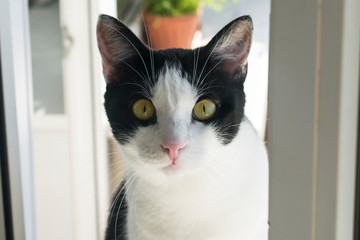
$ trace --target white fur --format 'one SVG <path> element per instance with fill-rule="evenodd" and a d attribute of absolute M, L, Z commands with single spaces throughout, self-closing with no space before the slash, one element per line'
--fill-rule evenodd
<path fill-rule="evenodd" d="M 195 89 L 173 69 L 168 68 L 158 81 L 153 91 L 154 96 L 152 100 L 156 110 L 158 124 L 140 129 L 129 143 L 122 148 L 130 166 L 127 179 L 127 199 L 129 207 L 129 212 L 127 220 L 128 240 L 266 240 L 268 228 L 268 161 L 266 151 L 263 143 L 257 136 L 250 122 L 245 117 L 240 125 L 240 129 L 237 135 L 230 144 L 223 145 L 219 140 L 215 129 L 197 121 L 192 121 L 191 114 L 198 97 Z M 171 161 L 160 145 L 164 141 L 186 142 L 187 146 L 180 152 L 176 167 L 171 167 Z"/>

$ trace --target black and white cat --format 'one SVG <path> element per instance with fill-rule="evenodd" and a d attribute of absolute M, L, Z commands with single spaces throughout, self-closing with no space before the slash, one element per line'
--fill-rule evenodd
<path fill-rule="evenodd" d="M 194 50 L 182 49 L 153 50 L 148 48 L 124 25 L 116 19 L 102 14 L 99 19 L 97 29 L 98 44 L 103 62 L 103 71 L 107 84 L 105 96 L 105 108 L 114 136 L 120 145 L 129 167 L 126 178 L 114 200 L 110 210 L 106 239 L 139 240 L 268 240 L 268 158 L 263 142 L 259 139 L 251 124 L 244 115 L 245 94 L 243 85 L 247 74 L 247 62 L 252 36 L 252 19 L 248 16 L 243 16 L 229 23 L 205 46 Z"/>

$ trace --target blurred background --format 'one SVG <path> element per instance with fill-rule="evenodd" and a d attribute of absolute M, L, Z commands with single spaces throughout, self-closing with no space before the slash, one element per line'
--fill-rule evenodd
<path fill-rule="evenodd" d="M 123 177 L 126 167 L 121 158 L 121 152 L 112 138 L 103 109 L 103 95 L 105 88 L 105 82 L 102 78 L 100 57 L 96 47 L 95 29 L 98 13 L 104 13 L 118 17 L 137 34 L 139 38 L 154 48 L 180 47 L 195 48 L 206 44 L 224 25 L 241 15 L 250 14 L 254 23 L 253 45 L 250 53 L 248 74 L 245 89 L 247 95 L 246 114 L 253 123 L 260 136 L 264 139 L 267 113 L 267 90 L 270 0 L 215 0 L 193 1 L 154 0 L 146 3 L 140 0 L 71 1 L 67 0 L 30 0 L 29 5 L 30 30 L 33 83 L 33 132 L 35 191 L 35 203 L 37 239 L 41 240 L 72 239 L 102 239 L 111 198 Z M 181 27 L 181 22 L 185 22 L 185 27 Z"/>

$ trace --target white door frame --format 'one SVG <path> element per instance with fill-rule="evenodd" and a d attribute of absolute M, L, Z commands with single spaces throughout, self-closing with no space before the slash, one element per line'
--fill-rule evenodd
<path fill-rule="evenodd" d="M 108 202 L 106 163 L 106 148 L 105 139 L 106 134 L 102 120 L 102 99 L 100 86 L 103 81 L 101 77 L 101 64 L 96 45 L 96 21 L 99 13 L 105 13 L 116 14 L 116 1 L 65 1 L 61 1 L 64 8 L 63 23 L 73 38 L 74 44 L 71 48 L 64 62 L 66 94 L 66 110 L 69 117 L 69 143 L 71 147 L 71 176 L 73 185 L 71 197 L 73 217 L 72 239 L 80 240 L 85 239 L 103 239 L 103 232 L 106 222 L 107 208 L 101 210 L 99 206 L 107 206 Z M 31 68 L 28 8 L 28 2 L 24 0 L 1 0 L 0 5 L 0 24 L 2 71 L 4 95 L 10 178 L 12 212 L 14 239 L 20 239 L 35 240 L 36 238 L 33 167 L 33 156 L 31 127 L 32 105 Z M 79 62 L 83 62 L 85 67 L 80 69 L 76 67 Z M 81 120 L 88 119 L 88 123 Z"/>
<path fill-rule="evenodd" d="M 356 168 L 359 67 L 360 4 L 359 0 L 309 0 L 305 1 L 291 0 L 272 0 L 270 32 L 269 101 L 270 204 L 270 240 L 353 240 L 354 220 L 355 170 Z"/>
<path fill-rule="evenodd" d="M 106 225 L 109 202 L 107 163 L 106 133 L 103 105 L 103 95 L 105 88 L 105 82 L 102 78 L 101 63 L 96 41 L 96 26 L 99 13 L 107 13 L 116 16 L 116 1 L 112 0 L 102 1 L 74 0 L 60 0 L 60 19 L 64 36 L 68 44 L 65 48 L 66 55 L 63 60 L 64 91 L 65 109 L 68 121 L 69 146 L 72 189 L 73 219 L 73 236 L 75 240 L 82 240 L 103 239 Z"/>
<path fill-rule="evenodd" d="M 8 157 L 11 199 L 12 225 L 13 227 L 14 239 L 25 239 L 36 240 L 35 225 L 35 220 L 33 174 L 33 161 L 32 144 L 31 119 L 32 105 L 30 99 L 32 99 L 31 74 L 28 10 L 28 3 L 24 0 L 2 0 L 0 3 L 0 33 L 1 55 L 4 99 L 4 104 L 7 145 L 7 151 Z"/>

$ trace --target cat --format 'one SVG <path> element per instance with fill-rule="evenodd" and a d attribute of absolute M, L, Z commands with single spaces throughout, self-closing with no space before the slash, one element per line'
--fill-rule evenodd
<path fill-rule="evenodd" d="M 145 46 L 121 21 L 106 15 L 100 15 L 97 27 L 97 38 L 103 66 L 103 73 L 107 84 L 104 105 L 113 134 L 119 144 L 128 165 L 126 177 L 113 200 L 109 213 L 105 240 L 268 240 L 268 159 L 265 146 L 244 114 L 245 97 L 244 84 L 247 72 L 247 60 L 251 44 L 253 28 L 252 19 L 248 16 L 242 16 L 232 21 L 217 33 L 207 45 L 196 49 L 174 49 L 154 50 Z"/>

